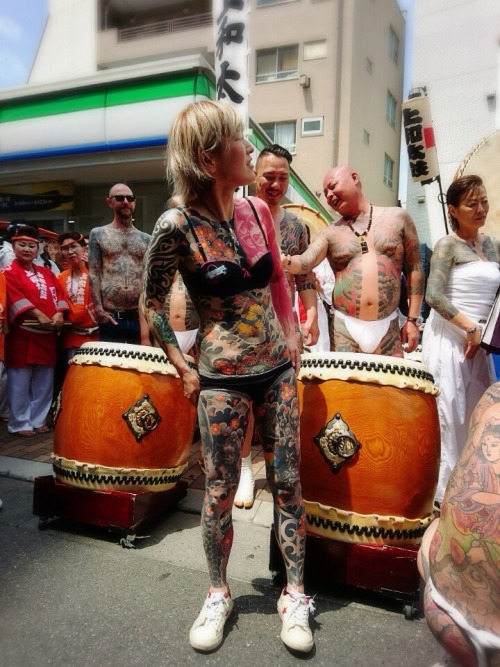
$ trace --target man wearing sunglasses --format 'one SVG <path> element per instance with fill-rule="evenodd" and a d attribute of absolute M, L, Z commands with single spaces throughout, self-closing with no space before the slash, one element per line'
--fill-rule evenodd
<path fill-rule="evenodd" d="M 149 243 L 150 236 L 133 226 L 133 219 L 136 202 L 135 196 L 129 186 L 123 183 L 117 183 L 110 188 L 106 203 L 113 212 L 113 219 L 110 224 L 92 229 L 89 238 L 89 251 L 88 255 L 90 286 L 101 341 L 150 345 L 148 327 L 139 310 L 139 299 L 142 286 L 144 257 Z"/>

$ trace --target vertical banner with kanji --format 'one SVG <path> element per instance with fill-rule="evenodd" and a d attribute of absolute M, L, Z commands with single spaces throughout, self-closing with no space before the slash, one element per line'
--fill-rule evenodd
<path fill-rule="evenodd" d="M 439 169 L 429 99 L 426 95 L 412 98 L 402 104 L 403 116 L 403 125 L 409 160 L 411 174 L 413 182 L 429 183 L 439 177 Z"/>
<path fill-rule="evenodd" d="M 248 65 L 248 24 L 249 0 L 213 0 L 213 15 L 215 50 L 216 98 L 231 104 L 238 109 L 244 121 L 245 128 L 249 128 L 248 105 L 249 86 Z"/>

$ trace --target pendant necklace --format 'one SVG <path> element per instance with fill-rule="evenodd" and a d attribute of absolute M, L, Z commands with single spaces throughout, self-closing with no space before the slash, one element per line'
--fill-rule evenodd
<path fill-rule="evenodd" d="M 366 237 L 370 230 L 372 223 L 372 217 L 373 207 L 371 204 L 370 209 L 369 220 L 368 225 L 366 229 L 363 233 L 360 233 L 355 230 L 351 221 L 348 221 L 348 226 L 358 239 L 361 248 L 361 252 L 364 254 L 368 252 L 368 247 Z"/>

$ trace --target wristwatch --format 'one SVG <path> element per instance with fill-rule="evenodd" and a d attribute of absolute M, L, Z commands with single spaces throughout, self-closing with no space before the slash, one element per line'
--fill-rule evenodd
<path fill-rule="evenodd" d="M 416 324 L 417 326 L 421 326 L 424 322 L 424 318 L 420 316 L 416 317 L 407 316 L 407 321 Z"/>

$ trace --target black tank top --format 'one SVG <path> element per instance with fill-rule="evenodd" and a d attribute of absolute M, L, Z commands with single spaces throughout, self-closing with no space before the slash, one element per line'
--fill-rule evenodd
<path fill-rule="evenodd" d="M 202 265 L 193 272 L 183 274 L 184 281 L 189 292 L 204 296 L 210 296 L 229 297 L 250 290 L 266 287 L 269 283 L 273 270 L 273 259 L 259 217 L 251 201 L 245 198 L 251 207 L 262 234 L 268 250 L 253 266 L 249 266 L 244 251 L 233 230 L 229 230 L 236 240 L 236 248 L 238 253 L 242 258 L 239 263 L 222 260 L 208 260 L 204 250 L 197 235 L 192 221 L 184 210 L 188 224 L 197 244 L 204 261 Z"/>

